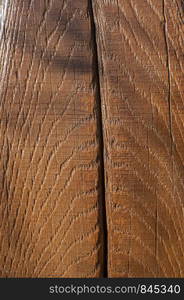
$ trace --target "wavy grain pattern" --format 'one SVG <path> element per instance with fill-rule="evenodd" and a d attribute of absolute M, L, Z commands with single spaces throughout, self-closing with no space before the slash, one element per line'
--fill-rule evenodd
<path fill-rule="evenodd" d="M 95 84 L 95 76 L 93 70 L 93 56 L 91 34 L 91 23 L 88 11 L 88 1 L 70 0 L 17 0 L 7 1 L 6 18 L 1 19 L 3 27 L 1 38 L 1 102 L 0 106 L 1 122 L 0 153 L 1 151 L 0 168 L 0 272 L 2 277 L 98 277 L 103 275 L 103 231 L 100 204 L 102 194 L 101 189 L 99 150 L 99 132 L 97 127 L 98 101 Z"/>
<path fill-rule="evenodd" d="M 184 8 L 182 0 L 29 0 L 1 0 L 0 5 L 0 72 L 1 76 L 0 87 L 0 241 L 0 277 L 184 277 L 184 127 L 184 57 L 183 53 L 184 43 Z M 105 176 L 105 196 L 104 193 L 104 174 Z"/>
<path fill-rule="evenodd" d="M 184 208 L 183 191 L 184 175 L 183 163 L 184 157 L 183 130 L 184 70 L 183 47 L 183 23 L 184 19 L 182 1 L 158 0 L 93 0 L 93 7 L 95 19 L 98 49 L 100 79 L 103 117 L 104 123 L 104 149 L 108 235 L 108 277 L 184 277 L 184 220 L 183 216 Z"/>

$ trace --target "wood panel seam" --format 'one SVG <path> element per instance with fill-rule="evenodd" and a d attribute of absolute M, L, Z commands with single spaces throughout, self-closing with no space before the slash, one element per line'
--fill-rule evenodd
<path fill-rule="evenodd" d="M 171 94 L 171 78 L 170 65 L 169 50 L 168 41 L 167 26 L 167 22 L 165 10 L 165 0 L 163 0 L 163 8 L 164 26 L 164 35 L 166 51 L 167 59 L 166 57 L 167 61 L 168 79 L 168 100 L 169 118 L 169 128 L 170 132 L 171 148 L 171 156 L 173 152 L 173 141 L 172 124 L 172 111 Z"/>
<path fill-rule="evenodd" d="M 93 80 L 94 90 L 96 91 L 97 107 L 97 119 L 98 129 L 99 145 L 99 149 L 100 171 L 99 169 L 101 181 L 100 180 L 101 188 L 101 197 L 99 205 L 100 205 L 100 216 L 102 219 L 102 224 L 103 228 L 102 229 L 104 237 L 103 262 L 103 277 L 108 277 L 108 241 L 107 218 L 106 208 L 105 185 L 105 174 L 104 151 L 104 136 L 103 123 L 102 104 L 100 87 L 99 68 L 98 55 L 98 51 L 96 33 L 96 28 L 94 16 L 92 0 L 88 0 L 88 11 L 91 23 L 91 40 L 93 51 Z"/>

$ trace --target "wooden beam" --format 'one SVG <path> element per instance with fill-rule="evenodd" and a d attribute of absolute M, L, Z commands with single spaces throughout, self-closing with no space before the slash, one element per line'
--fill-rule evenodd
<path fill-rule="evenodd" d="M 90 18 L 87 0 L 64 1 L 60 0 L 51 1 L 47 0 L 17 0 L 8 2 L 1 40 L 1 130 L 0 147 L 1 157 L 0 161 L 1 183 L 0 190 L 1 194 L 0 213 L 0 272 L 2 277 L 96 277 L 103 276 L 103 237 L 101 200 L 102 194 L 99 132 L 97 124 L 97 118 L 99 107 L 96 80 L 93 64 L 93 47 Z"/>
<path fill-rule="evenodd" d="M 181 111 L 177 113 L 173 112 L 179 107 L 183 109 L 183 26 L 182 22 L 183 14 L 180 1 L 140 0 L 113 0 L 103 1 L 93 0 L 93 6 L 96 26 L 101 92 L 104 126 L 104 152 L 106 187 L 106 195 L 108 234 L 108 277 L 180 277 L 184 276 L 184 259 L 183 255 L 184 241 L 183 210 L 183 157 L 183 138 L 182 134 L 183 120 Z"/>

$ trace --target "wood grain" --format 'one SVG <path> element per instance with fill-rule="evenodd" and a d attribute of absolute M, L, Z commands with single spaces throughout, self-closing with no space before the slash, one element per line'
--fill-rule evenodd
<path fill-rule="evenodd" d="M 0 154 L 0 277 L 184 277 L 184 95 L 184 4 L 182 0 L 20 0 L 12 1 L 2 0 L 0 4 L 0 76 Z"/>
<path fill-rule="evenodd" d="M 183 92 L 184 82 L 183 71 L 184 67 L 183 46 L 183 10 L 181 1 L 159 0 L 93 0 L 93 7 L 95 20 L 98 51 L 104 138 L 104 153 L 108 238 L 108 277 L 184 277 L 184 220 L 183 216 L 184 208 L 184 192 L 183 188 L 184 176 L 183 161 L 184 157 L 183 128 L 183 103 L 184 97 Z"/>
<path fill-rule="evenodd" d="M 91 23 L 88 7 L 88 0 L 70 0 L 66 1 L 58 0 L 15 0 L 8 3 L 1 33 L 1 101 L 0 110 L 1 114 L 0 161 L 0 268 L 1 277 L 98 277 L 103 275 L 103 237 L 101 200 L 102 196 L 101 183 L 100 152 L 99 132 L 97 124 L 97 118 L 99 107 L 93 63 L 93 49 L 91 33 Z"/>

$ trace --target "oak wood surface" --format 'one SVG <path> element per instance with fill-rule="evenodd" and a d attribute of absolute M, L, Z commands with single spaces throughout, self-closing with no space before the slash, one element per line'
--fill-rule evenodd
<path fill-rule="evenodd" d="M 184 236 L 183 199 L 184 195 L 183 184 L 184 174 L 183 161 L 184 157 L 183 138 L 183 73 L 183 9 L 181 1 L 138 0 L 94 0 L 93 5 L 96 27 L 103 118 L 104 144 L 104 155 L 108 236 L 108 277 L 184 277 Z"/>
<path fill-rule="evenodd" d="M 0 12 L 4 3 L 3 13 L 0 17 L 0 208 L 0 277 L 184 277 L 184 108 L 183 104 L 184 96 L 184 5 L 182 0 L 11 0 L 1 0 Z"/>
<path fill-rule="evenodd" d="M 2 277 L 97 277 L 102 276 L 103 268 L 103 238 L 99 204 L 101 196 L 99 149 L 99 137 L 97 125 L 97 113 L 98 107 L 93 66 L 93 56 L 91 36 L 91 24 L 88 8 L 88 1 L 34 0 L 8 1 L 1 40 L 1 110 L 0 169 L 1 175 L 0 190 L 1 194 L 0 211 L 0 272 Z"/>

